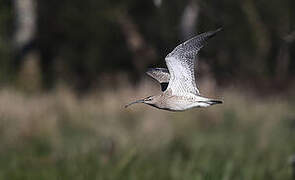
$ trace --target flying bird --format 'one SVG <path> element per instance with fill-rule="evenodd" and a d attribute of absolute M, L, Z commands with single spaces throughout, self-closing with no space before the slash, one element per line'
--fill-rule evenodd
<path fill-rule="evenodd" d="M 177 46 L 172 52 L 167 55 L 165 59 L 168 69 L 164 68 L 154 68 L 148 69 L 147 74 L 159 82 L 161 85 L 162 92 L 157 95 L 147 97 L 133 102 L 129 104 L 125 105 L 126 108 L 133 104 L 139 103 L 143 103 L 161 109 L 171 111 L 182 111 L 196 107 L 206 107 L 217 104 L 222 104 L 221 100 L 212 99 L 204 97 L 202 97 L 197 87 L 195 76 L 195 70 L 197 55 L 200 49 L 206 44 L 207 40 L 216 35 L 216 33 L 222 30 L 222 27 L 214 31 L 211 31 L 200 34 L 192 38 Z"/>

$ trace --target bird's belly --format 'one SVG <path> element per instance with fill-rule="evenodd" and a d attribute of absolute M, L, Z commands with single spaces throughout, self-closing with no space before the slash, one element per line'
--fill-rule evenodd
<path fill-rule="evenodd" d="M 170 103 L 169 104 L 168 109 L 174 111 L 183 111 L 197 106 L 194 105 L 195 103 L 183 100 L 177 100 L 179 101 L 174 101 Z"/>
<path fill-rule="evenodd" d="M 211 106 L 207 103 L 196 100 L 193 96 L 193 98 L 189 97 L 185 98 L 178 97 L 180 98 L 173 98 L 169 100 L 168 101 L 168 107 L 167 105 L 168 110 L 175 111 L 182 111 L 196 107 L 206 107 Z"/>

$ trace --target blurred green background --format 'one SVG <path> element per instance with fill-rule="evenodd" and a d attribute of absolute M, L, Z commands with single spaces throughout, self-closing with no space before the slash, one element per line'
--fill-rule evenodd
<path fill-rule="evenodd" d="M 122 1 L 104 0 L 52 0 L 48 1 L 28 0 L 0 0 L 0 179 L 126 179 L 184 179 L 206 180 L 267 179 L 295 179 L 295 51 L 295 0 L 268 1 L 202 0 L 169 1 L 165 0 Z M 162 111 L 141 104 L 124 110 L 124 105 L 133 100 L 160 92 L 160 86 L 145 76 L 146 69 L 150 67 L 165 67 L 164 58 L 176 45 L 197 34 L 215 29 L 223 26 L 223 31 L 219 33 L 200 51 L 197 70 L 198 82 L 201 93 L 205 96 L 223 99 L 225 104 L 204 109 L 194 109 L 179 113 Z"/>

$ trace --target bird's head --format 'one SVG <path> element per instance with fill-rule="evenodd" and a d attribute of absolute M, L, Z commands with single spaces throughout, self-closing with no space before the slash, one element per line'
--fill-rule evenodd
<path fill-rule="evenodd" d="M 156 97 L 158 96 L 149 96 L 143 99 L 138 100 L 130 103 L 126 105 L 125 104 L 125 108 L 129 107 L 130 105 L 138 103 L 142 103 L 146 104 L 151 105 L 155 104 L 156 100 Z"/>

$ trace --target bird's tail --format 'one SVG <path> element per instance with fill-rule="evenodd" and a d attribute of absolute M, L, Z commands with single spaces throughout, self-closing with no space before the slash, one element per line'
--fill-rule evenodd
<path fill-rule="evenodd" d="M 221 100 L 210 99 L 208 102 L 212 105 L 217 104 L 222 104 L 224 102 Z"/>

